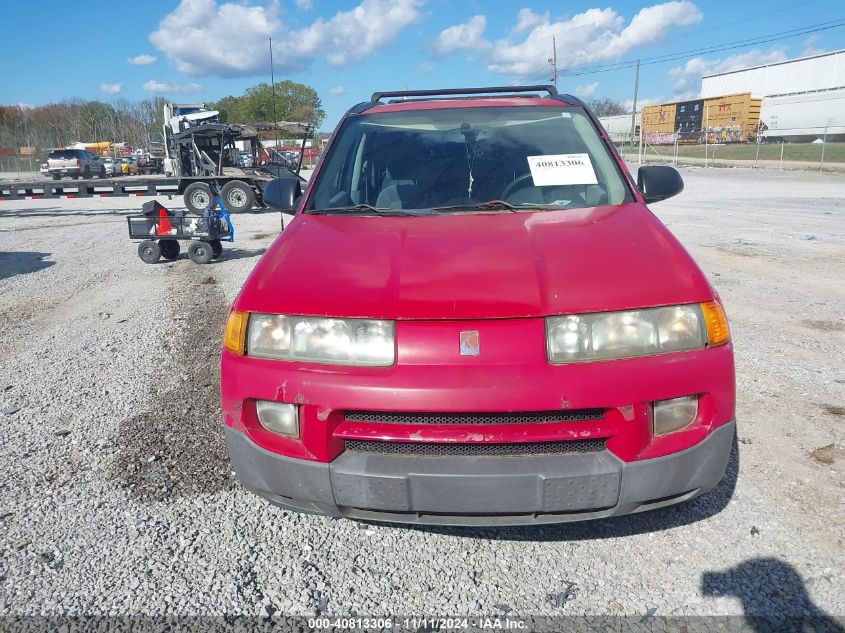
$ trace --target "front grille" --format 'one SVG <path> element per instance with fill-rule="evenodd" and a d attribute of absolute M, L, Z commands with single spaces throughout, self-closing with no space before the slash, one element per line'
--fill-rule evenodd
<path fill-rule="evenodd" d="M 442 412 L 392 412 L 370 411 L 345 411 L 344 416 L 345 421 L 408 424 L 455 425 L 506 424 L 523 424 L 601 420 L 606 409 L 592 408 L 587 409 L 517 412 L 486 412 L 464 413 Z"/>
<path fill-rule="evenodd" d="M 594 440 L 584 440 L 548 442 L 500 443 L 433 443 L 411 442 L 391 442 L 364 440 L 346 440 L 345 445 L 347 451 L 363 453 L 394 454 L 425 456 L 500 456 L 533 455 L 600 452 L 606 449 L 606 439 L 596 439 Z"/>

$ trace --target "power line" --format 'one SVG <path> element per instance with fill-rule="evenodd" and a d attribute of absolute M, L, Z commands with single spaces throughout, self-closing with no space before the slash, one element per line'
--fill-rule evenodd
<path fill-rule="evenodd" d="M 764 36 L 730 42 L 716 46 L 685 51 L 642 59 L 642 65 L 651 65 L 684 59 L 700 55 L 718 52 L 781 40 L 845 26 L 845 20 L 840 19 Z M 561 71 L 561 76 L 572 77 L 591 74 L 595 74 L 634 67 L 638 60 L 626 60 L 626 61 L 569 68 Z"/>
<path fill-rule="evenodd" d="M 804 0 L 804 1 L 778 8 L 763 14 L 752 15 L 741 19 L 723 23 L 695 31 L 680 33 L 676 35 L 668 37 L 663 41 L 672 41 L 682 36 L 687 37 L 714 30 L 723 28 L 734 24 L 746 22 L 757 18 L 764 17 L 816 2 L 818 0 Z M 625 61 L 602 64 L 588 65 L 580 67 L 572 67 L 566 70 L 576 70 L 616 66 L 620 68 L 629 67 L 633 66 L 637 60 L 629 60 Z M 521 83 L 531 83 L 546 74 L 546 67 L 542 66 L 518 79 L 517 81 Z M 573 30 L 580 31 L 588 28 L 592 28 L 592 25 L 584 25 Z M 644 58 L 647 60 L 656 59 L 656 57 Z M 819 23 L 819 25 L 827 24 L 828 22 Z M 621 66 L 621 64 L 629 64 L 629 66 Z"/>
<path fill-rule="evenodd" d="M 684 59 L 695 56 L 739 48 L 791 38 L 845 26 L 845 20 L 840 19 L 820 23 L 786 31 L 741 40 L 737 40 L 719 45 L 645 58 L 639 61 L 643 65 L 651 65 Z M 572 77 L 607 72 L 635 67 L 639 60 L 626 60 L 619 62 L 573 67 L 560 71 L 561 76 Z"/>
<path fill-rule="evenodd" d="M 664 41 L 671 41 L 683 37 L 687 37 L 723 28 L 727 26 L 744 23 L 755 19 L 762 18 L 815 2 L 818 0 L 804 0 L 804 1 L 789 5 L 760 14 L 747 16 L 740 19 L 722 23 L 693 31 L 688 31 L 669 37 Z"/>

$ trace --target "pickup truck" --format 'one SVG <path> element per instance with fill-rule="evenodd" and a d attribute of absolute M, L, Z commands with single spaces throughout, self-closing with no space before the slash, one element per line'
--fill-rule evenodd
<path fill-rule="evenodd" d="M 81 177 L 86 179 L 95 176 L 106 178 L 106 171 L 104 163 L 96 156 L 90 152 L 78 149 L 56 149 L 49 154 L 47 163 L 50 176 L 55 180 L 59 180 L 63 177 L 68 176 L 74 179 Z"/>

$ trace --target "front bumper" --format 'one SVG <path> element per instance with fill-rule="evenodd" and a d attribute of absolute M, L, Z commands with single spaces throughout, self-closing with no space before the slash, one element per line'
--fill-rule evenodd
<path fill-rule="evenodd" d="M 450 525 L 516 525 L 553 523 L 617 516 L 673 505 L 709 491 L 722 479 L 731 451 L 736 424 L 732 421 L 714 428 L 705 438 L 688 449 L 661 457 L 624 462 L 609 451 L 582 454 L 529 456 L 439 457 L 353 453 L 347 450 L 328 463 L 286 457 L 261 448 L 236 429 L 225 428 L 231 462 L 244 486 L 283 508 L 333 516 L 391 522 Z"/>

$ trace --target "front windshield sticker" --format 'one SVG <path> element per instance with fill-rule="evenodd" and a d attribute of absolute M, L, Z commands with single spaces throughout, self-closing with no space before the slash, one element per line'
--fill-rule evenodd
<path fill-rule="evenodd" d="M 597 184 L 596 175 L 587 152 L 578 154 L 551 155 L 531 156 L 527 157 L 533 181 L 535 186 L 578 185 Z"/>

